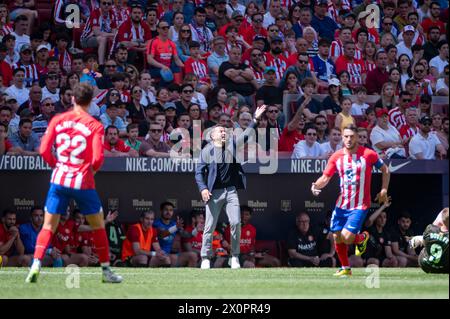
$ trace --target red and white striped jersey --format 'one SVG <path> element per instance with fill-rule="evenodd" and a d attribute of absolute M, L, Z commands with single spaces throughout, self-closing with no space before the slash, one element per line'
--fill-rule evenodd
<path fill-rule="evenodd" d="M 86 39 L 94 35 L 94 27 L 100 27 L 100 31 L 110 33 L 117 28 L 117 23 L 112 9 L 106 13 L 102 13 L 100 9 L 95 9 L 91 14 L 85 25 L 83 32 L 80 38 L 82 40 Z"/>
<path fill-rule="evenodd" d="M 31 87 L 33 83 L 34 82 L 39 80 L 39 73 L 37 68 L 35 64 L 24 65 L 20 61 L 17 63 L 13 64 L 12 68 L 13 70 L 19 68 L 23 69 L 25 73 L 25 79 L 24 79 L 26 87 Z"/>
<path fill-rule="evenodd" d="M 99 170 L 104 160 L 103 149 L 104 129 L 102 124 L 87 113 L 83 112 L 69 111 L 57 115 L 51 120 L 42 139 L 40 149 L 40 153 L 44 159 L 50 166 L 54 168 L 51 178 L 51 183 L 74 189 L 94 189 L 95 187 L 93 172 Z M 52 153 L 52 149 L 55 144 L 56 156 Z"/>
<path fill-rule="evenodd" d="M 249 64 L 249 67 L 253 72 L 255 76 L 256 81 L 260 84 L 262 85 L 263 84 L 265 80 L 264 77 L 263 70 L 258 70 L 251 64 Z"/>
<path fill-rule="evenodd" d="M 375 151 L 365 147 L 359 146 L 355 154 L 348 154 L 346 149 L 341 149 L 335 152 L 330 158 L 323 174 L 329 177 L 333 176 L 337 172 L 340 178 L 340 194 L 336 203 L 336 207 L 347 210 L 366 210 L 370 208 L 371 202 L 371 191 L 370 193 L 371 179 L 373 166 L 380 169 L 384 164 Z"/>
<path fill-rule="evenodd" d="M 406 125 L 406 118 L 404 114 L 401 111 L 399 107 L 395 107 L 389 111 L 389 120 L 390 124 L 394 126 L 397 130 L 400 130 L 402 126 Z"/>
<path fill-rule="evenodd" d="M 376 68 L 376 64 L 372 62 L 368 62 L 367 60 L 364 60 L 365 67 L 367 72 L 369 72 L 375 69 Z"/>
<path fill-rule="evenodd" d="M 401 136 L 402 140 L 407 140 L 411 137 L 412 137 L 418 133 L 418 129 L 419 128 L 415 127 L 414 128 L 407 124 L 400 128 L 399 132 Z"/>
<path fill-rule="evenodd" d="M 12 23 L 8 24 L 4 24 L 0 29 L 0 37 L 4 37 L 4 36 L 9 34 L 13 32 L 14 32 L 14 30 L 12 26 Z"/>
<path fill-rule="evenodd" d="M 355 51 L 354 58 L 359 60 L 363 59 L 363 55 L 362 50 L 360 50 L 356 45 L 355 47 Z"/>
<path fill-rule="evenodd" d="M 282 8 L 290 9 L 293 4 L 298 1 L 290 0 L 279 0 L 281 7 Z M 266 7 L 265 7 L 267 12 L 268 12 L 271 0 L 266 0 Z"/>
<path fill-rule="evenodd" d="M 130 12 L 128 7 L 123 7 L 121 8 L 115 7 L 111 10 L 113 10 L 113 14 L 115 18 L 117 25 L 118 27 L 130 17 Z"/>
<path fill-rule="evenodd" d="M 348 0 L 342 0 L 339 7 L 336 7 L 336 6 L 333 2 L 329 1 L 328 6 L 328 16 L 336 22 L 338 21 L 339 14 L 340 10 L 350 10 L 351 12 L 351 5 Z"/>
<path fill-rule="evenodd" d="M 354 84 L 363 84 L 362 81 L 362 75 L 366 72 L 364 64 L 365 63 L 361 60 L 353 59 L 352 63 L 348 60 L 346 56 L 342 55 L 337 59 L 335 63 L 336 69 L 336 74 L 338 74 L 344 70 L 348 72 L 350 76 L 350 82 Z"/>
<path fill-rule="evenodd" d="M 270 52 L 266 52 L 265 54 L 265 58 L 266 66 L 271 66 L 275 68 L 276 70 L 276 77 L 279 81 L 283 76 L 288 66 L 288 62 L 286 57 L 282 54 L 280 54 L 276 59 Z"/>
<path fill-rule="evenodd" d="M 185 64 L 185 74 L 192 73 L 196 74 L 201 81 L 208 81 L 208 68 L 205 60 L 195 60 L 191 57 L 189 58 L 188 58 L 184 64 Z"/>
<path fill-rule="evenodd" d="M 344 51 L 343 45 L 340 40 L 334 40 L 336 41 L 332 41 L 329 55 L 331 59 L 333 57 L 337 58 L 342 55 L 343 55 Z"/>

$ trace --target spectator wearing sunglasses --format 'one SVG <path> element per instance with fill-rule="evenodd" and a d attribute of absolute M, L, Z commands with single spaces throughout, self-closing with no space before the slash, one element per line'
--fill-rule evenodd
<path fill-rule="evenodd" d="M 444 159 L 447 155 L 447 153 L 443 146 L 435 134 L 430 134 L 431 130 L 432 120 L 430 117 L 426 116 L 419 120 L 419 132 L 411 138 L 409 145 L 409 150 L 411 158 L 416 159 L 428 160 L 432 160 L 436 159 L 436 151 L 439 155 L 439 159 Z"/>
<path fill-rule="evenodd" d="M 320 145 L 317 141 L 317 133 L 316 128 L 311 124 L 307 124 L 303 130 L 303 132 L 305 139 L 300 141 L 294 145 L 294 150 L 291 157 L 293 159 L 310 159 L 325 158 L 326 155 Z"/>
<path fill-rule="evenodd" d="M 55 113 L 55 103 L 51 97 L 46 97 L 41 100 L 41 104 L 40 113 L 37 117 L 35 117 L 32 123 L 32 130 L 40 140 L 44 134 L 48 126 L 48 123 Z"/>
<path fill-rule="evenodd" d="M 406 109 L 410 107 L 410 103 L 412 102 L 411 96 L 408 92 L 404 91 L 403 90 L 400 94 L 398 103 L 398 107 L 393 108 L 389 112 L 389 120 L 390 124 L 394 126 L 399 131 L 401 127 L 407 124 L 405 115 Z"/>
<path fill-rule="evenodd" d="M 252 16 L 252 23 L 251 25 L 244 34 L 244 40 L 248 43 L 252 43 L 256 35 L 261 36 L 267 38 L 268 36 L 267 30 L 263 27 L 263 23 L 264 19 L 262 14 L 261 13 L 257 13 Z"/>

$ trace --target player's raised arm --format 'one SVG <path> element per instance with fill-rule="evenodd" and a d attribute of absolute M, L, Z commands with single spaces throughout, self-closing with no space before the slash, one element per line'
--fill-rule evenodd
<path fill-rule="evenodd" d="M 56 121 L 54 117 L 50 122 L 45 133 L 42 138 L 39 151 L 40 154 L 44 159 L 52 168 L 56 166 L 57 160 L 55 156 L 52 151 L 52 148 L 54 144 L 56 136 L 55 131 L 55 125 Z"/>

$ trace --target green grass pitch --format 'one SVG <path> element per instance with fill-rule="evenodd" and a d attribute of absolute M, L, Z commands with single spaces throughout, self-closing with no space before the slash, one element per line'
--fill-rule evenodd
<path fill-rule="evenodd" d="M 313 269 L 309 268 L 243 269 L 236 270 L 226 269 L 214 269 L 206 270 L 183 268 L 148 269 L 116 268 L 116 271 L 124 277 L 124 282 L 120 284 L 104 284 L 100 283 L 101 273 L 99 268 L 80 268 L 79 288 L 68 288 L 66 283 L 73 287 L 76 281 L 65 273 L 65 269 L 43 268 L 37 284 L 25 284 L 27 269 L 21 268 L 0 268 L 0 298 L 84 298 L 163 298 L 167 299 L 212 298 L 288 299 L 307 298 L 408 298 L 449 298 L 449 275 L 427 274 L 419 269 L 395 269 L 379 268 L 378 279 L 375 272 L 369 272 L 365 269 L 353 269 L 353 276 L 349 278 L 336 278 L 331 275 L 336 271 L 330 268 Z M 372 287 L 378 283 L 380 287 L 368 288 L 367 283 Z"/>

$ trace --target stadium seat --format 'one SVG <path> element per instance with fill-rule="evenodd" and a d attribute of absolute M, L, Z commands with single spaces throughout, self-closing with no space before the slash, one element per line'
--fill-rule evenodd
<path fill-rule="evenodd" d="M 269 254 L 278 258 L 278 249 L 276 241 L 272 240 L 256 240 L 255 247 L 255 251 L 258 252 L 265 252 Z"/>
<path fill-rule="evenodd" d="M 283 240 L 277 242 L 278 249 L 278 253 L 277 258 L 280 260 L 282 268 L 284 265 L 284 267 L 288 266 L 288 258 L 287 245 L 285 241 Z"/>

